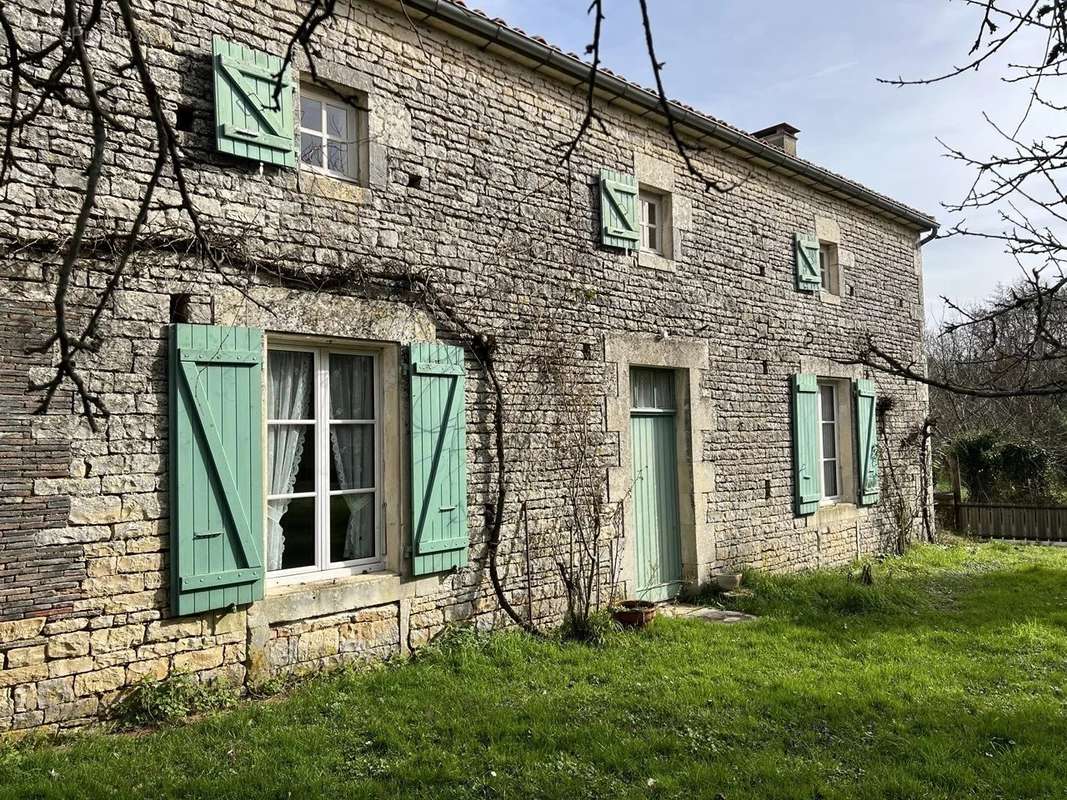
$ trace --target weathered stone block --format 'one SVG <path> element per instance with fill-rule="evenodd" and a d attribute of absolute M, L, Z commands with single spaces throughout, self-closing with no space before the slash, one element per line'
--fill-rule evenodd
<path fill-rule="evenodd" d="M 47 644 L 47 654 L 50 659 L 61 659 L 82 656 L 88 654 L 90 645 L 90 634 L 84 630 L 51 637 Z"/>
<path fill-rule="evenodd" d="M 223 647 L 211 647 L 206 649 L 184 652 L 175 654 L 173 658 L 173 667 L 176 671 L 193 672 L 216 668 L 222 664 L 224 651 Z"/>
<path fill-rule="evenodd" d="M 204 621 L 199 618 L 176 618 L 150 623 L 147 627 L 144 640 L 147 643 L 180 639 L 201 635 L 204 631 Z"/>
<path fill-rule="evenodd" d="M 170 658 L 163 657 L 141 661 L 132 661 L 127 668 L 128 679 L 131 684 L 144 679 L 160 680 L 168 675 L 170 668 Z"/>
<path fill-rule="evenodd" d="M 74 681 L 74 693 L 78 696 L 82 696 L 114 690 L 124 685 L 126 673 L 125 667 L 118 666 L 76 675 Z"/>
<path fill-rule="evenodd" d="M 122 519 L 122 499 L 114 496 L 93 496 L 72 498 L 69 518 L 71 525 L 103 525 L 118 522 Z"/>
<path fill-rule="evenodd" d="M 328 628 L 322 630 L 305 633 L 298 637 L 297 650 L 297 661 L 306 661 L 334 655 L 338 652 L 339 644 L 339 631 L 335 628 Z"/>
<path fill-rule="evenodd" d="M 39 681 L 37 685 L 37 704 L 39 709 L 44 709 L 56 705 L 73 701 L 75 697 L 74 690 L 74 678 L 70 676 Z"/>
<path fill-rule="evenodd" d="M 19 684 L 28 683 L 48 677 L 48 665 L 38 664 L 33 665 L 16 668 L 0 670 L 0 689 L 14 686 Z"/>
<path fill-rule="evenodd" d="M 45 645 L 34 646 L 14 649 L 7 652 L 7 668 L 15 668 L 45 663 Z"/>
<path fill-rule="evenodd" d="M 46 620 L 42 617 L 4 622 L 0 622 L 0 644 L 8 644 L 35 638 L 42 631 Z"/>

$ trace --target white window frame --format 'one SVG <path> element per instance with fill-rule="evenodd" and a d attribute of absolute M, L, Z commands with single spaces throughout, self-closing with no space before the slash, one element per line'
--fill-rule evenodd
<path fill-rule="evenodd" d="M 300 108 L 297 122 L 298 132 L 298 157 L 300 168 L 334 178 L 358 183 L 361 179 L 362 143 L 360 115 L 354 107 L 337 96 L 312 83 L 304 81 L 300 83 Z M 331 139 L 327 127 L 327 109 L 328 105 L 345 112 L 348 137 L 345 143 L 348 147 L 347 169 L 343 171 L 331 170 L 328 166 L 328 152 Z M 322 164 L 317 166 L 303 160 L 303 137 L 305 133 L 320 138 L 322 142 Z M 304 99 L 316 100 L 322 104 L 320 117 L 321 131 L 303 127 Z M 331 141 L 340 141 L 335 138 Z"/>
<path fill-rule="evenodd" d="M 315 444 L 315 491 L 310 493 L 270 494 L 268 481 L 263 510 L 265 520 L 269 499 L 315 497 L 315 564 L 304 567 L 267 571 L 268 582 L 272 584 L 299 583 L 308 578 L 325 579 L 376 571 L 385 568 L 387 554 L 385 537 L 383 487 L 384 440 L 382 426 L 383 394 L 380 351 L 371 349 L 333 345 L 319 345 L 271 339 L 267 342 L 267 351 L 280 350 L 313 353 L 315 419 L 300 422 L 311 425 Z M 374 424 L 374 485 L 373 489 L 330 490 L 330 424 L 355 424 Z M 367 558 L 336 562 L 330 561 L 330 536 L 329 517 L 331 496 L 373 493 L 375 554 Z M 330 415 L 329 378 L 329 354 L 367 356 L 372 358 L 374 418 L 367 420 L 333 420 Z M 295 420 L 277 420 L 267 419 L 266 428 L 273 424 L 296 424 Z M 269 477 L 270 466 L 264 458 L 265 471 Z M 267 531 L 264 525 L 264 553 Z M 270 384 L 265 384 L 264 400 Z"/>
<path fill-rule="evenodd" d="M 664 215 L 666 208 L 665 198 L 661 194 L 645 190 L 639 190 L 639 211 L 640 243 L 641 250 L 659 255 L 664 255 Z M 654 208 L 656 220 L 653 224 L 649 222 L 649 208 Z M 655 238 L 655 245 L 650 244 L 653 234 Z"/>
<path fill-rule="evenodd" d="M 821 501 L 824 505 L 840 502 L 844 496 L 843 490 L 842 457 L 841 417 L 838 392 L 838 385 L 834 382 L 818 382 L 819 393 L 818 402 L 818 415 L 819 429 L 818 434 L 819 476 Z M 834 462 L 837 488 L 837 493 L 833 495 L 827 495 L 824 479 L 826 462 Z M 832 425 L 835 445 L 835 455 L 831 458 L 826 457 L 823 451 L 823 429 L 825 425 Z M 832 420 L 823 419 L 823 390 L 830 390 L 832 394 L 832 407 L 834 411 L 834 416 Z"/>

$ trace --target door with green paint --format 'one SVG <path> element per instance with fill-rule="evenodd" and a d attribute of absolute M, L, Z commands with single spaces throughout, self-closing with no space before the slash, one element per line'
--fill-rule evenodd
<path fill-rule="evenodd" d="M 659 601 L 675 597 L 681 586 L 681 559 L 677 454 L 676 408 L 673 370 L 633 368 L 631 372 L 631 428 L 636 566 L 636 596 L 641 599 Z"/>

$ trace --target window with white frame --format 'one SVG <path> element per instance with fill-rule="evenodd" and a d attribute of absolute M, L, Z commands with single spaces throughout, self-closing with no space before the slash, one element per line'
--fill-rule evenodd
<path fill-rule="evenodd" d="M 822 290 L 831 294 L 840 295 L 840 280 L 838 258 L 838 245 L 826 242 L 820 242 L 820 266 Z"/>
<path fill-rule="evenodd" d="M 664 199 L 662 195 L 647 191 L 641 191 L 639 195 L 640 207 L 640 241 L 642 250 L 659 254 L 663 254 Z"/>
<path fill-rule="evenodd" d="M 340 97 L 305 81 L 300 87 L 300 158 L 303 165 L 315 171 L 334 177 L 355 181 L 360 180 L 360 121 L 357 109 Z"/>
<path fill-rule="evenodd" d="M 379 517 L 380 455 L 378 354 L 372 352 L 271 342 L 268 351 L 267 411 L 268 421 L 266 554 L 268 571 L 279 577 L 342 568 L 368 569 L 382 564 L 384 547 Z"/>
<path fill-rule="evenodd" d="M 819 383 L 819 397 L 820 459 L 822 471 L 822 495 L 824 500 L 833 501 L 841 498 L 841 441 L 839 425 L 838 386 L 833 383 Z"/>

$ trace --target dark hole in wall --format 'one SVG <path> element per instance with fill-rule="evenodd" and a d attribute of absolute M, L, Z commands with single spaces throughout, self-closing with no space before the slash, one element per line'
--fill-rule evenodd
<path fill-rule="evenodd" d="M 587 360 L 592 359 L 592 347 L 590 343 L 583 343 L 583 357 Z"/>
<path fill-rule="evenodd" d="M 175 126 L 179 131 L 192 132 L 195 123 L 196 115 L 194 107 L 187 104 L 178 104 L 175 119 Z"/>
<path fill-rule="evenodd" d="M 175 293 L 170 295 L 170 323 L 188 323 L 190 320 L 190 315 L 191 295 L 187 293 Z"/>
<path fill-rule="evenodd" d="M 422 176 L 417 174 L 412 173 L 408 175 L 408 180 L 407 184 L 409 188 L 420 189 L 422 186 Z"/>
<path fill-rule="evenodd" d="M 771 482 L 768 478 L 765 482 L 765 499 L 771 499 L 772 493 L 772 487 Z"/>

